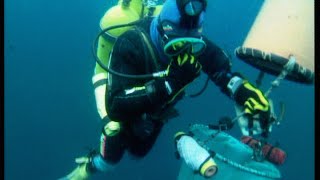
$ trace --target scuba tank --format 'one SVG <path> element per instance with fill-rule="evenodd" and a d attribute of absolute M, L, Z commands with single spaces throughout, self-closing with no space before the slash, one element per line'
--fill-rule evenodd
<path fill-rule="evenodd" d="M 100 22 L 100 26 L 101 30 L 108 28 L 112 26 L 123 24 L 127 24 L 138 20 L 142 18 L 147 16 L 151 16 L 151 13 L 149 11 L 153 10 L 152 16 L 159 14 L 162 7 L 162 5 L 155 5 L 155 7 L 149 7 L 148 3 L 145 2 L 145 0 L 119 0 L 118 4 L 108 9 L 101 19 Z M 97 57 L 101 60 L 103 64 L 108 65 L 109 55 L 111 51 L 114 44 L 116 38 L 131 28 L 133 26 L 127 26 L 125 27 L 121 27 L 113 29 L 105 33 L 104 36 L 100 36 L 97 48 Z M 105 73 L 105 69 L 101 68 L 99 64 L 96 64 L 95 70 L 95 74 Z"/>
<path fill-rule="evenodd" d="M 107 70 L 103 67 L 109 65 L 109 57 L 115 42 L 116 38 L 131 28 L 133 26 L 128 24 L 136 22 L 144 17 L 149 16 L 153 16 L 160 13 L 162 5 L 154 4 L 155 0 L 119 0 L 117 5 L 115 5 L 106 11 L 100 21 L 100 28 L 103 32 L 99 34 L 94 42 L 93 51 L 96 61 L 92 82 L 95 88 L 95 94 L 96 102 L 99 114 L 102 120 L 107 117 L 105 101 L 105 95 L 108 91 L 106 84 L 108 77 Z M 103 31 L 108 29 L 108 31 Z"/>

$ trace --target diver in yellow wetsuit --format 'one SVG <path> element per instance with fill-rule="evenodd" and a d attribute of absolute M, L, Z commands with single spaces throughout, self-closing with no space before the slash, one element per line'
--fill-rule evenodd
<path fill-rule="evenodd" d="M 75 160 L 78 165 L 74 170 L 65 177 L 61 178 L 61 180 L 87 180 L 94 171 L 106 171 L 113 167 L 100 157 L 106 145 L 105 140 L 106 136 L 111 136 L 120 130 L 120 124 L 108 118 L 105 104 L 107 91 L 108 91 L 106 84 L 108 79 L 107 72 L 97 63 L 94 70 L 94 74 L 92 78 L 92 82 L 94 87 L 96 103 L 99 114 L 102 120 L 107 122 L 102 131 L 100 148 L 100 152 L 95 152 L 83 157 L 78 158 Z M 130 23 L 138 20 L 144 17 L 151 16 L 155 16 L 160 13 L 162 6 L 162 1 L 156 0 L 119 0 L 117 5 L 114 6 L 107 10 L 100 21 L 100 26 L 101 30 L 108 28 L 112 26 Z M 113 47 L 116 38 L 131 28 L 131 26 L 126 27 L 116 28 L 106 32 L 104 35 L 99 37 L 97 49 L 97 56 L 104 65 L 108 65 L 109 55 Z"/>

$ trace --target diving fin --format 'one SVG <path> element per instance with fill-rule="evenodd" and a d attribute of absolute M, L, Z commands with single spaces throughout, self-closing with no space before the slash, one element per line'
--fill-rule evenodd
<path fill-rule="evenodd" d="M 73 171 L 66 176 L 58 179 L 59 180 L 89 180 L 89 178 L 91 174 L 89 171 L 90 168 L 87 166 L 90 166 L 90 162 L 91 162 L 89 157 L 79 157 L 81 158 L 76 158 L 75 161 L 78 165 Z"/>

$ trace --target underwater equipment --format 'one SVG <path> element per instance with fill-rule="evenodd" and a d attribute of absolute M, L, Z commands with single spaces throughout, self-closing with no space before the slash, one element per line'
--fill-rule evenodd
<path fill-rule="evenodd" d="M 268 134 L 272 129 L 272 124 L 279 125 L 283 118 L 285 110 L 283 102 L 281 105 L 281 113 L 279 118 L 275 115 L 273 106 L 273 102 L 269 97 L 268 99 L 270 106 L 270 116 L 266 121 L 261 124 L 259 114 L 252 116 L 245 116 L 244 108 L 241 106 L 236 104 L 235 106 L 237 117 L 234 119 L 238 121 L 242 134 L 247 136 L 250 135 L 261 135 L 267 138 Z M 280 81 L 293 74 L 291 74 L 297 66 L 296 62 L 296 58 L 290 54 L 288 61 L 285 61 L 285 64 L 278 69 L 279 73 L 275 80 L 272 81 L 270 87 L 264 94 L 265 97 L 268 97 L 271 92 L 272 92 L 273 88 L 280 86 Z M 271 54 L 265 54 L 261 51 L 257 51 L 261 53 L 257 55 L 255 51 L 251 51 L 251 55 L 255 57 L 260 57 L 264 59 L 267 63 L 272 69 L 272 58 Z M 258 88 L 259 87 L 264 76 L 264 72 L 261 70 L 256 80 Z M 246 48 L 237 48 L 236 53 L 241 49 L 246 51 Z M 306 71 L 303 71 L 307 74 L 312 75 Z M 256 58 L 251 61 L 256 61 L 258 61 Z M 250 52 L 246 53 L 250 55 Z"/>
<path fill-rule="evenodd" d="M 125 24 L 115 25 L 107 28 L 103 30 L 99 33 L 94 41 L 94 42 L 92 50 L 94 57 L 97 63 L 106 71 L 114 75 L 120 76 L 121 77 L 139 79 L 158 78 L 163 77 L 166 75 L 166 71 L 162 71 L 153 73 L 152 74 L 136 75 L 132 75 L 120 73 L 113 70 L 109 68 L 104 64 L 101 61 L 97 55 L 96 52 L 97 47 L 96 46 L 100 36 L 101 36 L 106 32 L 113 29 L 130 26 L 134 26 L 141 22 L 143 20 L 138 20 L 133 22 Z"/>
<path fill-rule="evenodd" d="M 193 169 L 191 169 L 183 160 L 180 170 L 177 180 L 203 180 L 207 179 L 212 180 L 216 179 L 223 180 L 258 180 L 281 179 L 281 174 L 275 165 L 268 161 L 263 161 L 259 162 L 252 159 L 253 149 L 240 141 L 234 137 L 222 131 L 215 130 L 211 129 L 206 125 L 202 124 L 193 124 L 189 126 L 189 132 L 191 132 L 187 134 L 192 134 L 192 138 L 203 148 L 207 150 L 211 154 L 215 154 L 213 158 L 219 170 L 213 177 L 209 178 L 204 177 L 198 173 L 194 173 Z"/>
<path fill-rule="evenodd" d="M 314 66 L 315 62 L 314 53 L 315 48 L 314 43 L 315 38 L 314 29 L 314 1 L 298 0 L 291 1 L 289 0 L 278 0 L 274 1 L 264 1 L 262 6 L 245 40 L 241 46 L 237 48 L 235 52 L 239 59 L 263 72 L 278 76 L 281 73 L 292 57 L 295 58 L 292 71 L 288 71 L 286 79 L 291 81 L 309 85 L 314 84 Z"/>
<path fill-rule="evenodd" d="M 272 99 L 268 98 L 269 108 L 268 113 L 248 114 L 245 113 L 244 107 L 236 103 L 235 105 L 236 115 L 237 116 L 232 119 L 229 117 L 224 117 L 220 119 L 218 124 L 211 124 L 207 126 L 212 129 L 221 131 L 230 130 L 233 126 L 236 121 L 237 121 L 241 131 L 242 135 L 261 135 L 267 139 L 268 135 L 272 130 L 272 125 L 274 124 L 279 125 L 280 123 L 283 119 L 285 111 L 285 107 L 283 102 L 280 102 L 280 114 L 278 118 L 275 112 L 273 101 Z M 265 94 L 265 98 L 269 95 L 271 91 L 273 86 L 271 86 Z M 232 86 L 237 86 L 237 81 L 234 81 Z M 275 81 L 280 81 L 281 80 L 277 79 L 272 82 L 273 85 Z"/>
<path fill-rule="evenodd" d="M 209 124 L 208 127 L 211 129 L 222 131 L 224 131 L 232 129 L 234 125 L 234 119 L 233 121 L 230 117 L 224 116 L 226 117 L 221 117 L 218 122 L 218 125 L 213 124 Z"/>
<path fill-rule="evenodd" d="M 207 4 L 207 0 L 177 0 L 178 8 L 182 15 L 193 16 L 198 16 L 201 12 L 206 10 Z"/>
<path fill-rule="evenodd" d="M 188 49 L 190 54 L 196 55 L 200 55 L 204 51 L 206 44 L 202 39 L 202 27 L 203 17 L 195 17 L 191 16 L 187 18 L 188 22 L 192 22 L 195 21 L 191 18 L 197 18 L 197 23 L 192 27 L 186 27 L 181 24 L 183 18 L 180 19 L 172 16 L 183 16 L 183 14 L 179 13 L 174 4 L 169 4 L 168 7 L 169 10 L 165 9 L 167 11 L 161 13 L 157 19 L 157 29 L 160 35 L 161 39 L 162 46 L 164 47 L 164 53 L 169 56 L 174 56 Z M 203 13 L 203 10 L 199 11 Z M 168 12 L 170 14 L 164 14 Z M 179 1 L 176 2 L 179 3 Z"/>
<path fill-rule="evenodd" d="M 284 163 L 286 159 L 286 152 L 281 149 L 278 147 L 276 147 L 268 143 L 262 143 L 262 151 L 264 158 L 265 158 L 269 161 L 275 164 L 280 165 Z M 241 141 L 249 146 L 254 150 L 255 149 L 257 144 L 261 143 L 260 141 L 250 136 L 242 136 L 241 139 Z"/>
<path fill-rule="evenodd" d="M 177 154 L 179 158 L 182 158 L 189 167 L 196 172 L 200 173 L 203 176 L 208 178 L 215 175 L 217 173 L 218 169 L 218 168 L 215 162 L 208 151 L 202 147 L 191 137 L 187 135 L 180 132 L 178 132 L 175 137 L 175 142 L 177 150 Z"/>
<path fill-rule="evenodd" d="M 114 75 L 116 75 L 122 77 L 136 79 L 141 79 L 156 78 L 160 78 L 164 77 L 167 73 L 167 71 L 166 70 L 150 74 L 138 75 L 132 75 L 120 73 L 113 70 L 109 68 L 101 61 L 96 52 L 96 47 L 98 43 L 99 37 L 106 33 L 107 31 L 122 27 L 133 26 L 137 25 L 143 21 L 144 20 L 138 20 L 130 23 L 117 25 L 111 26 L 99 32 L 95 39 L 92 47 L 92 51 L 95 61 L 106 71 Z M 197 93 L 188 95 L 188 97 L 194 97 L 198 96 L 203 93 L 206 88 L 208 84 L 209 79 L 209 75 L 203 88 L 198 92 Z"/>
<path fill-rule="evenodd" d="M 274 110 L 273 101 L 269 98 L 268 98 L 270 109 L 270 116 L 267 120 L 267 122 L 263 122 L 263 124 L 261 124 L 260 119 L 260 114 L 257 114 L 253 116 L 245 116 L 244 108 L 241 106 L 236 104 L 235 106 L 237 117 L 234 119 L 237 119 L 241 130 L 242 134 L 247 136 L 250 135 L 261 135 L 265 137 L 265 139 L 272 130 L 272 124 L 274 124 L 279 125 L 281 120 L 283 119 L 285 108 L 283 102 L 281 105 L 281 113 L 279 118 L 277 118 L 274 112 Z M 289 60 L 285 65 L 280 73 L 276 79 L 271 82 L 271 86 L 264 94 L 267 98 L 274 88 L 279 86 L 281 80 L 282 80 L 287 76 L 289 72 L 292 72 L 295 62 L 295 58 L 291 55 Z M 257 82 L 261 82 L 262 78 L 263 78 L 263 74 L 260 72 L 256 81 Z"/>
<path fill-rule="evenodd" d="M 260 70 L 261 72 L 266 73 L 277 76 L 278 75 L 286 68 L 290 61 L 290 58 L 294 58 L 295 57 L 291 56 L 288 58 L 283 57 L 272 53 L 265 52 L 261 50 L 253 48 L 242 47 L 238 47 L 235 51 L 236 56 L 241 60 L 250 65 Z M 314 82 L 314 73 L 310 70 L 304 67 L 296 62 L 294 62 L 293 65 L 292 70 L 288 72 L 286 76 L 285 75 L 285 79 L 295 82 L 305 84 L 313 84 Z"/>
<path fill-rule="evenodd" d="M 93 47 L 92 50 L 94 58 L 98 65 L 104 70 L 110 73 L 111 74 L 127 78 L 143 79 L 152 78 L 160 78 L 165 76 L 167 72 L 165 71 L 156 72 L 151 74 L 139 75 L 132 75 L 120 73 L 108 68 L 106 64 L 103 63 L 99 57 L 99 53 L 101 57 L 104 54 L 110 54 L 108 53 L 101 53 L 97 52 L 96 53 L 97 47 L 99 52 L 100 45 L 99 47 L 98 44 L 100 37 L 104 37 L 106 39 L 110 39 L 108 40 L 113 41 L 117 38 L 112 36 L 107 32 L 114 30 L 118 28 L 128 27 L 137 25 L 141 22 L 141 18 L 137 20 L 129 23 L 111 26 L 104 29 L 98 34 L 94 41 Z M 144 1 L 144 5 L 152 7 L 151 6 L 157 1 L 148 0 L 150 1 Z M 132 3 L 133 2 L 127 1 L 128 3 Z M 105 60 L 109 57 L 104 57 Z"/>
<path fill-rule="evenodd" d="M 158 0 L 119 0 L 119 4 L 108 9 L 100 21 L 100 27 L 102 32 L 99 33 L 94 42 L 93 49 L 93 54 L 97 63 L 95 70 L 95 74 L 104 73 L 106 71 L 111 73 L 114 71 L 107 71 L 106 65 L 108 65 L 109 55 L 115 42 L 116 38 L 133 26 L 140 20 L 144 17 L 149 17 L 160 13 L 162 5 L 158 5 Z M 145 8 L 148 12 L 144 13 Z M 153 9 L 149 11 L 149 8 Z"/>
<path fill-rule="evenodd" d="M 138 20 L 130 23 L 117 25 L 111 26 L 101 31 L 96 37 L 94 41 L 92 51 L 95 61 L 106 71 L 114 75 L 120 76 L 121 77 L 137 79 L 159 78 L 160 78 L 164 77 L 167 73 L 167 71 L 166 70 L 157 72 L 151 74 L 137 75 L 132 75 L 120 73 L 113 70 L 109 68 L 101 61 L 96 52 L 97 45 L 99 40 L 100 36 L 102 36 L 107 32 L 114 29 L 119 28 L 130 26 L 135 26 L 142 22 L 144 20 Z M 204 86 L 198 93 L 187 95 L 190 97 L 195 97 L 200 95 L 206 88 L 208 84 L 209 79 L 209 75 Z"/>
<path fill-rule="evenodd" d="M 111 26 L 104 29 L 98 34 L 94 42 L 93 47 L 93 54 L 96 61 L 101 67 L 101 68 L 110 73 L 114 75 L 115 75 L 127 78 L 145 79 L 148 78 L 160 78 L 165 76 L 166 75 L 166 71 L 154 72 L 156 73 L 141 75 L 134 75 L 124 74 L 117 72 L 113 71 L 113 70 L 108 68 L 105 64 L 103 64 L 96 53 L 97 46 L 100 36 L 106 36 L 106 34 L 109 34 L 108 31 L 111 31 L 117 28 L 120 28 L 134 26 L 139 24 L 139 23 L 143 21 L 140 19 L 130 23 L 117 25 Z"/>
<path fill-rule="evenodd" d="M 230 117 L 226 116 L 223 117 L 219 119 L 218 124 L 208 124 L 209 128 L 214 130 L 223 131 L 229 130 L 233 128 L 235 122 L 238 121 L 238 124 L 240 128 L 242 135 L 249 136 L 251 130 L 251 134 L 255 135 L 262 134 L 263 130 L 260 125 L 259 120 L 259 115 L 256 115 L 251 119 L 253 124 L 252 125 L 251 129 L 248 128 L 248 120 L 246 116 L 244 119 L 244 113 L 240 106 L 236 105 L 236 110 L 237 116 L 232 119 Z M 275 115 L 273 101 L 270 99 L 268 99 L 270 104 L 270 120 L 269 118 L 270 124 L 265 130 L 269 132 L 273 131 L 272 130 L 272 125 L 273 123 L 277 125 L 279 125 L 283 118 L 285 109 L 283 103 L 280 103 L 281 109 L 280 116 L 278 117 Z"/>
<path fill-rule="evenodd" d="M 118 4 L 115 5 L 107 10 L 103 16 L 100 20 L 100 29 L 102 30 L 111 26 L 122 24 L 124 24 L 142 19 L 144 17 L 151 17 L 156 15 L 160 13 L 162 5 L 154 4 L 155 0 L 118 0 Z M 127 27 L 123 27 L 111 30 L 103 34 L 99 39 L 97 45 L 96 53 L 99 58 L 104 64 L 108 64 L 110 54 L 116 39 L 118 37 L 132 27 L 128 26 Z M 107 73 L 97 62 L 96 64 L 94 74 Z"/>
<path fill-rule="evenodd" d="M 267 118 L 268 122 L 264 125 L 262 125 L 260 119 L 260 114 L 258 114 L 251 116 L 245 116 L 244 109 L 243 111 L 244 108 L 239 105 L 235 104 L 235 108 L 237 116 L 233 120 L 234 123 L 237 119 L 238 120 L 238 124 L 240 128 L 242 135 L 247 135 L 245 136 L 252 135 L 262 135 L 260 134 L 266 135 L 272 131 L 272 125 L 274 124 L 279 125 L 281 120 L 282 120 L 284 113 L 284 109 L 283 104 L 281 104 L 281 108 L 280 117 L 277 117 L 274 110 L 274 105 L 272 99 L 269 98 L 270 115 L 268 119 Z M 251 125 L 248 124 L 252 123 L 251 124 Z"/>
<path fill-rule="evenodd" d="M 194 29 L 199 27 L 200 17 L 205 11 L 207 6 L 207 0 L 177 0 L 176 3 L 176 4 L 181 16 L 179 21 L 179 25 L 182 27 L 190 29 Z"/>
<path fill-rule="evenodd" d="M 108 21 L 110 15 L 114 16 L 118 16 L 118 13 L 109 13 L 104 15 L 107 17 L 108 15 L 108 18 L 102 18 L 100 25 L 102 30 L 96 37 L 93 44 L 92 49 L 93 55 L 96 62 L 99 66 L 96 66 L 95 73 L 96 74 L 108 72 L 111 74 L 127 78 L 139 79 L 160 78 L 165 76 L 167 72 L 165 71 L 156 72 L 151 74 L 137 75 L 132 75 L 120 73 L 108 68 L 106 64 L 107 64 L 110 52 L 114 42 L 116 40 L 116 36 L 113 36 L 111 32 L 119 28 L 131 27 L 139 24 L 142 21 L 135 16 L 128 19 L 124 19 L 121 21 L 128 21 L 131 23 L 118 24 L 119 22 L 113 20 L 112 19 L 111 24 L 117 24 L 110 27 L 110 24 Z M 192 43 L 195 45 L 193 49 L 195 53 L 200 51 L 205 49 L 205 43 L 201 40 L 197 39 L 197 43 Z M 202 89 L 200 89 L 198 93 L 187 95 L 189 97 L 194 97 L 198 96 L 203 93 L 207 86 L 209 79 L 209 75 Z M 145 7 L 154 7 L 154 3 L 158 1 L 155 0 L 144 0 L 143 2 Z M 121 17 L 128 17 L 128 12 L 121 11 Z M 133 8 L 138 11 L 137 2 Z M 154 14 L 157 14 L 161 8 L 157 8 Z M 106 113 L 100 113 L 101 116 L 105 116 Z M 119 11 L 117 8 L 112 11 Z M 202 29 L 197 29 L 198 33 Z M 136 18 L 139 20 L 132 21 Z M 122 29 L 123 33 L 126 29 Z M 128 3 L 133 3 L 129 0 Z M 118 19 L 118 17 L 113 18 L 116 19 L 114 20 Z M 205 3 L 206 5 L 206 1 L 202 1 Z M 147 16 L 151 16 L 148 13 Z M 118 34 L 122 32 L 117 32 Z M 103 107 L 105 106 L 100 106 Z M 105 108 L 100 108 L 103 109 Z"/>
<path fill-rule="evenodd" d="M 201 54 L 204 50 L 206 46 L 205 42 L 202 39 L 202 27 L 204 19 L 205 13 L 206 1 L 200 0 L 168 0 L 163 6 L 163 8 L 156 20 L 156 27 L 160 37 L 159 38 L 160 42 L 159 43 L 164 49 L 164 53 L 169 56 L 175 56 L 180 53 L 185 53 L 186 50 L 193 55 L 197 55 Z"/>
<path fill-rule="evenodd" d="M 204 50 L 206 46 L 206 43 L 200 38 L 176 38 L 172 40 L 171 40 L 167 43 L 165 43 L 164 49 L 164 53 L 169 56 L 176 56 L 183 53 L 187 53 L 196 56 L 200 55 Z"/>

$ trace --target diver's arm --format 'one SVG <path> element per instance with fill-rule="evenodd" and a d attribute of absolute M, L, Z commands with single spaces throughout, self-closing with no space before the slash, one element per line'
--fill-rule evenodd
<path fill-rule="evenodd" d="M 92 78 L 92 82 L 93 84 L 95 97 L 97 109 L 101 119 L 106 119 L 108 114 L 107 113 L 105 103 L 105 99 L 107 88 L 107 73 L 97 73 L 99 74 L 95 74 Z"/>
<path fill-rule="evenodd" d="M 94 74 L 92 78 L 92 82 L 94 89 L 95 98 L 96 102 L 96 106 L 101 119 L 107 119 L 107 115 L 105 103 L 105 97 L 107 89 L 107 71 L 102 68 L 99 64 L 100 63 L 96 63 L 94 70 Z M 109 54 L 112 48 L 112 44 L 111 43 L 106 41 L 103 37 L 100 37 L 98 42 L 97 51 L 96 49 L 97 56 L 102 63 L 106 65 L 108 64 Z"/>
<path fill-rule="evenodd" d="M 240 73 L 231 71 L 231 64 L 230 59 L 225 51 L 221 48 L 211 41 L 204 37 L 204 39 L 207 45 L 205 52 L 199 57 L 199 60 L 202 65 L 203 68 L 202 68 L 204 72 L 208 74 L 209 78 L 219 87 L 221 91 L 229 97 L 233 99 L 234 99 L 235 95 L 235 93 L 238 88 L 242 83 L 242 82 L 247 81 Z M 235 102 L 239 102 L 237 97 Z M 241 100 L 241 104 L 243 103 Z"/>
<path fill-rule="evenodd" d="M 199 55 L 199 60 L 202 65 L 202 69 L 210 78 L 221 90 L 222 92 L 230 97 L 230 93 L 227 89 L 227 85 L 230 80 L 234 75 L 237 75 L 241 76 L 237 73 L 232 73 L 231 70 L 231 63 L 229 58 L 223 49 L 222 49 L 212 42 L 211 41 L 204 37 L 204 39 L 207 45 L 205 52 L 200 56 Z"/>
<path fill-rule="evenodd" d="M 212 81 L 218 86 L 219 86 L 222 92 L 234 100 L 238 104 L 245 107 L 245 114 L 254 114 L 258 113 L 269 114 L 270 112 L 269 103 L 262 91 L 253 85 L 245 78 L 239 73 L 232 73 L 230 69 L 231 69 L 231 64 L 227 55 L 223 51 L 222 49 L 207 41 L 208 48 L 202 59 L 202 63 L 207 64 L 202 66 L 207 66 L 204 70 L 209 76 Z"/>
<path fill-rule="evenodd" d="M 114 116 L 117 115 L 121 116 L 121 114 L 132 115 L 138 115 L 144 113 L 148 113 L 156 111 L 159 107 L 160 108 L 167 103 L 164 103 L 168 100 L 166 91 L 161 91 L 161 84 L 163 84 L 162 87 L 165 87 L 165 83 L 160 79 L 156 79 L 158 80 L 153 80 L 144 84 L 140 86 L 131 86 L 123 89 L 119 89 L 116 91 L 112 91 L 112 95 L 108 99 L 108 105 L 110 116 Z M 160 85 L 160 88 L 154 88 L 159 85 Z"/>

